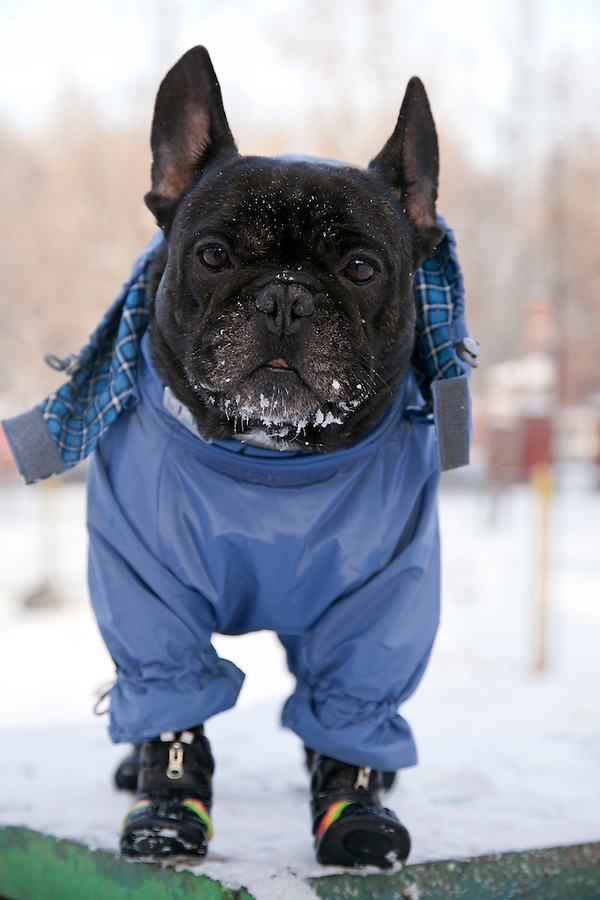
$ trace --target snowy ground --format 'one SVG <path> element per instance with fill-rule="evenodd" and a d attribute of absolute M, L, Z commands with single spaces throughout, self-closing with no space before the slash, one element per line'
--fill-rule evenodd
<path fill-rule="evenodd" d="M 553 508 L 549 671 L 532 673 L 532 531 L 535 518 L 531 492 L 525 486 L 508 489 L 493 503 L 490 495 L 466 485 L 447 483 L 440 500 L 444 547 L 444 617 L 433 660 L 419 691 L 404 708 L 420 745 L 420 766 L 405 772 L 389 799 L 413 835 L 412 862 L 600 840 L 600 494 L 584 479 L 579 485 L 570 478 L 556 494 Z M 85 602 L 85 539 L 81 485 L 28 488 L 15 484 L 0 486 L 0 685 L 0 825 L 22 825 L 115 850 L 119 823 L 131 800 L 111 788 L 111 773 L 123 750 L 108 743 L 104 720 L 91 717 L 94 691 L 112 678 L 112 667 Z M 272 875 L 290 880 L 286 895 L 301 898 L 311 893 L 293 877 L 323 874 L 312 859 L 307 786 L 298 739 L 278 726 L 279 709 L 291 686 L 281 650 L 271 636 L 263 633 L 245 638 L 216 638 L 216 647 L 248 673 L 238 707 L 212 720 L 207 729 L 217 761 L 214 816 L 216 834 L 203 872 L 231 884 L 246 883 L 258 898 L 271 896 L 266 886 Z M 64 602 L 59 608 L 23 609 L 23 597 L 33 600 L 43 580 L 48 579 Z"/>

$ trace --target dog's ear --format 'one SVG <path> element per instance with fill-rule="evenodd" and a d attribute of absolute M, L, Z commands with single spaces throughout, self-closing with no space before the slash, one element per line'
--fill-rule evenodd
<path fill-rule="evenodd" d="M 420 79 L 413 77 L 409 81 L 394 132 L 379 154 L 370 162 L 369 169 L 379 172 L 392 186 L 418 234 L 422 254 L 428 255 L 444 236 L 444 231 L 437 223 L 435 204 L 437 197 L 439 162 L 437 135 L 425 89 Z"/>
<path fill-rule="evenodd" d="M 219 84 L 207 51 L 204 47 L 194 47 L 185 54 L 166 75 L 160 86 L 156 99 L 151 137 L 152 159 L 152 188 L 144 198 L 147 206 L 154 214 L 161 228 L 169 225 L 181 196 L 200 176 L 208 164 L 221 154 L 236 153 L 235 143 L 226 118 Z"/>

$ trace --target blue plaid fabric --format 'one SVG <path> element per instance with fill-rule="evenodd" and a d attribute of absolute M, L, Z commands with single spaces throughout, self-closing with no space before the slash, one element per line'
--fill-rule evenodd
<path fill-rule="evenodd" d="M 155 255 L 162 242 L 162 235 L 158 233 L 138 259 L 127 282 L 86 346 L 79 355 L 63 362 L 62 367 L 71 375 L 71 379 L 37 406 L 57 446 L 65 471 L 86 458 L 121 412 L 136 402 L 137 371 L 141 340 L 149 321 L 148 275 Z M 463 374 L 452 345 L 467 333 L 456 335 L 456 323 L 464 322 L 464 293 L 462 277 L 456 256 L 452 232 L 446 228 L 446 236 L 433 254 L 414 274 L 414 288 L 417 311 L 416 338 L 412 366 L 425 402 L 431 401 L 431 383 L 437 379 L 451 378 Z"/>
<path fill-rule="evenodd" d="M 38 406 L 58 446 L 66 468 L 70 468 L 89 455 L 103 434 L 132 400 L 135 392 L 140 341 L 149 319 L 146 271 L 130 288 L 123 303 L 105 321 L 97 342 L 90 342 L 90 352 L 84 352 L 76 363 L 69 366 L 73 377 Z"/>
<path fill-rule="evenodd" d="M 417 314 L 415 345 L 411 362 L 421 393 L 427 402 L 432 401 L 431 384 L 433 380 L 457 377 L 464 373 L 457 361 L 451 329 L 453 321 L 464 313 L 464 290 L 462 277 L 454 250 L 454 237 L 447 228 L 447 234 L 432 256 L 426 259 L 416 272 L 413 281 Z"/>
<path fill-rule="evenodd" d="M 162 233 L 158 231 L 145 249 L 137 258 L 127 281 L 86 345 L 78 355 L 63 362 L 61 366 L 71 375 L 71 379 L 41 402 L 38 407 L 56 444 L 66 470 L 86 458 L 96 446 L 100 438 L 122 411 L 135 402 L 138 361 L 141 339 L 148 326 L 149 316 L 148 276 L 155 256 L 163 241 Z"/>

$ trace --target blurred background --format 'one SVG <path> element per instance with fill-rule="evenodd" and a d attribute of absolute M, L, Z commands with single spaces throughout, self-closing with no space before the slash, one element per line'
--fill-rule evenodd
<path fill-rule="evenodd" d="M 481 369 L 473 380 L 477 421 L 476 451 L 496 481 L 522 477 L 539 458 L 597 462 L 599 454 L 600 238 L 600 86 L 597 63 L 600 46 L 600 9 L 594 0 L 510 0 L 463 0 L 450 4 L 441 0 L 272 0 L 90 0 L 84 4 L 60 0 L 4 0 L 0 5 L 0 266 L 0 415 L 7 416 L 38 400 L 60 381 L 41 361 L 48 350 L 62 356 L 81 348 L 126 276 L 130 265 L 155 228 L 141 198 L 149 186 L 149 131 L 156 88 L 166 71 L 189 46 L 203 42 L 209 49 L 222 86 L 228 118 L 242 152 L 319 154 L 366 164 L 392 131 L 408 78 L 417 73 L 425 82 L 440 134 L 441 180 L 439 207 L 456 232 L 466 280 L 470 329 L 483 348 Z"/>
<path fill-rule="evenodd" d="M 228 119 L 242 153 L 310 153 L 366 164 L 392 132 L 409 76 L 419 74 L 426 86 L 441 140 L 440 209 L 455 231 L 466 282 L 470 332 L 482 345 L 481 365 L 472 378 L 476 432 L 472 468 L 443 477 L 442 516 L 464 540 L 446 561 L 447 627 L 454 633 L 456 658 L 523 671 L 552 671 L 571 660 L 582 665 L 579 640 L 599 626 L 600 440 L 600 84 L 600 7 L 596 0 L 418 0 L 85 0 L 0 0 L 0 418 L 22 412 L 62 382 L 41 360 L 46 351 L 63 356 L 82 347 L 128 274 L 131 263 L 155 229 L 141 198 L 149 186 L 149 133 L 155 92 L 167 69 L 193 44 L 206 44 L 221 82 Z M 10 682 L 16 647 L 39 661 L 60 630 L 53 607 L 85 607 L 85 547 L 82 470 L 48 484 L 23 489 L 0 439 L 0 615 L 6 623 L 3 662 Z M 16 689 L 3 707 L 6 723 L 21 722 L 27 701 Z M 463 615 L 482 629 L 457 627 Z M 98 648 L 98 671 L 111 668 Z M 56 719 L 58 707 L 46 704 L 47 716 Z"/>

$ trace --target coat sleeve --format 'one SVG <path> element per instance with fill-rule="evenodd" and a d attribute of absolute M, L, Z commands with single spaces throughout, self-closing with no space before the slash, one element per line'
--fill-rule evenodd
<path fill-rule="evenodd" d="M 162 232 L 157 232 L 136 260 L 124 285 L 86 345 L 79 353 L 62 360 L 52 357 L 48 360 L 52 367 L 71 376 L 68 381 L 32 409 L 2 422 L 8 444 L 18 469 L 27 484 L 34 483 L 64 471 L 86 458 L 96 445 L 101 435 L 129 405 L 134 394 L 140 340 L 147 326 L 148 317 L 145 274 L 163 243 Z"/>

